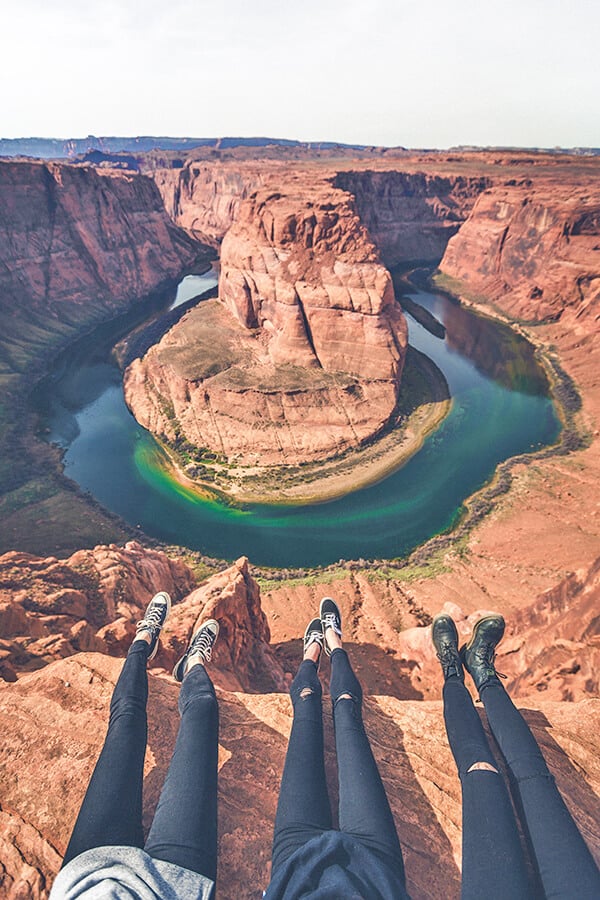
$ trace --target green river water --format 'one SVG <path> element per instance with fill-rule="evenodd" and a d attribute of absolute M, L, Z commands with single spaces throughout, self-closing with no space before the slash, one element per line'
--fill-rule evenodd
<path fill-rule="evenodd" d="M 445 340 L 433 336 L 408 315 L 410 344 L 433 359 L 447 379 L 453 402 L 450 414 L 414 457 L 380 483 L 327 503 L 305 506 L 250 505 L 242 508 L 203 498 L 181 485 L 170 475 L 161 446 L 134 420 L 124 403 L 119 370 L 111 360 L 105 336 L 97 345 L 88 337 L 63 357 L 38 393 L 38 406 L 44 410 L 49 439 L 64 448 L 65 473 L 104 506 L 156 538 L 200 550 L 207 555 L 229 559 L 247 555 L 256 565 L 294 567 L 322 565 L 345 559 L 401 557 L 431 536 L 451 528 L 459 518 L 464 500 L 490 478 L 499 462 L 556 441 L 560 428 L 543 371 L 534 358 L 532 346 L 501 324 L 479 317 L 441 294 L 414 290 L 409 296 L 446 325 Z M 214 274 L 183 279 L 176 303 L 207 289 L 214 281 Z"/>

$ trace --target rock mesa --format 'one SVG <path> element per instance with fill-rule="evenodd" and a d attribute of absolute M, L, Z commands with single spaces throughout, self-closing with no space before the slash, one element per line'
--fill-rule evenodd
<path fill-rule="evenodd" d="M 125 398 L 140 423 L 173 442 L 180 434 L 197 447 L 205 447 L 247 464 L 296 463 L 322 459 L 356 446 L 379 432 L 388 422 L 395 408 L 407 344 L 407 331 L 403 313 L 395 301 L 391 279 L 356 212 L 351 195 L 330 187 L 311 190 L 308 182 L 277 191 L 259 190 L 243 203 L 221 246 L 220 305 L 201 305 L 184 317 L 145 358 L 134 362 L 125 373 Z"/>

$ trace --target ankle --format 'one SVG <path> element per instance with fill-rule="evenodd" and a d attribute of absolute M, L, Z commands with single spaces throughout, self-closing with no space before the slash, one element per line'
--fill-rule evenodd
<path fill-rule="evenodd" d="M 310 661 L 318 665 L 321 653 L 321 648 L 319 644 L 314 640 L 308 647 L 305 652 L 303 657 L 303 661 Z"/>
<path fill-rule="evenodd" d="M 143 641 L 149 645 L 152 643 L 153 638 L 149 631 L 141 631 L 135 635 L 132 641 L 132 644 L 136 642 Z"/>
<path fill-rule="evenodd" d="M 338 649 L 343 649 L 343 644 L 341 639 L 339 635 L 335 632 L 333 628 L 327 628 L 325 631 L 325 639 L 329 648 L 332 652 Z"/>

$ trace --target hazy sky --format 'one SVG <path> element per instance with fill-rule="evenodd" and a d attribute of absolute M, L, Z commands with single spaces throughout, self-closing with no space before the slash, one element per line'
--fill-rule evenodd
<path fill-rule="evenodd" d="M 105 0 L 97 4 L 71 0 L 4 0 L 0 17 L 0 137 L 113 135 L 234 136 L 264 135 L 310 140 L 334 140 L 365 144 L 443 147 L 459 144 L 546 146 L 600 146 L 600 3 L 596 0 L 459 0 L 219 0 Z"/>

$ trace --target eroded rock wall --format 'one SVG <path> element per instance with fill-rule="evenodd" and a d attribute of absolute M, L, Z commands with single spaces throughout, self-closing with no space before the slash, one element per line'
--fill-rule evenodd
<path fill-rule="evenodd" d="M 444 176 L 423 172 L 357 170 L 339 172 L 332 183 L 355 196 L 357 210 L 363 223 L 380 252 L 385 265 L 392 268 L 400 264 L 423 263 L 437 264 L 441 260 L 450 237 L 456 233 L 468 216 L 478 195 L 491 183 L 488 177 Z"/>
<path fill-rule="evenodd" d="M 197 257 L 200 247 L 169 220 L 154 182 L 144 176 L 55 163 L 0 161 L 0 309 L 3 319 L 0 353 L 4 371 L 20 371 L 38 367 L 40 355 L 47 356 L 51 346 L 63 345 L 81 329 L 124 310 L 162 284 L 174 280 Z"/>
<path fill-rule="evenodd" d="M 540 179 L 535 182 L 527 179 L 490 188 L 479 196 L 466 222 L 450 241 L 440 264 L 441 272 L 460 282 L 470 294 L 483 296 L 513 317 L 531 322 L 558 319 L 566 307 L 572 307 L 578 318 L 594 320 L 597 316 L 600 293 L 600 203 L 596 182 L 574 180 L 549 184 Z"/>
<path fill-rule="evenodd" d="M 279 166 L 271 161 L 268 167 L 255 165 L 208 163 L 190 160 L 181 168 L 160 168 L 150 173 L 162 196 L 165 208 L 174 222 L 200 240 L 216 246 L 236 218 L 240 205 L 250 194 L 262 186 Z"/>

